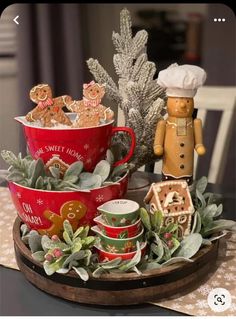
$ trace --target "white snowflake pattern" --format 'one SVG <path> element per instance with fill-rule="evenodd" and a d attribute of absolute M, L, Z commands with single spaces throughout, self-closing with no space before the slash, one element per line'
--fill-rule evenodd
<path fill-rule="evenodd" d="M 235 247 L 235 245 L 231 243 L 228 243 L 227 245 L 227 249 L 234 249 Z"/>
<path fill-rule="evenodd" d="M 100 148 L 100 152 L 101 154 L 104 150 L 104 147 Z"/>
<path fill-rule="evenodd" d="M 38 200 L 37 198 L 37 203 L 38 205 L 42 205 L 43 204 L 43 200 L 39 198 Z"/>
<path fill-rule="evenodd" d="M 236 311 L 236 303 L 231 303 L 230 310 L 229 308 L 230 312 L 231 312 L 235 313 Z"/>
<path fill-rule="evenodd" d="M 207 312 L 204 310 L 202 309 L 198 311 L 198 315 L 203 316 L 207 315 Z"/>
<path fill-rule="evenodd" d="M 86 161 L 87 165 L 88 164 L 92 162 L 91 158 L 88 158 Z"/>
<path fill-rule="evenodd" d="M 209 285 L 206 285 L 202 286 L 196 290 L 199 291 L 203 296 L 207 296 L 210 292 L 212 289 Z"/>
<path fill-rule="evenodd" d="M 21 198 L 21 193 L 17 192 L 16 194 L 18 198 Z"/>
<path fill-rule="evenodd" d="M 217 271 L 218 275 L 219 274 L 225 273 L 225 270 L 221 268 L 220 267 Z"/>
<path fill-rule="evenodd" d="M 173 309 L 179 309 L 181 306 L 177 303 L 175 303 L 172 305 Z"/>
<path fill-rule="evenodd" d="M 196 303 L 196 307 L 201 308 L 199 309 L 205 308 L 207 308 L 205 309 L 209 308 L 208 302 L 205 300 L 198 300 Z"/>
<path fill-rule="evenodd" d="M 231 273 L 228 273 L 224 275 L 224 278 L 229 281 L 234 281 L 236 278 L 236 276 L 235 275 Z"/>
<path fill-rule="evenodd" d="M 9 210 L 13 209 L 14 207 L 14 205 L 10 203 L 11 204 L 6 204 L 4 205 L 4 209 Z"/>
<path fill-rule="evenodd" d="M 188 304 L 184 306 L 186 307 L 185 308 L 189 310 L 194 309 L 194 306 L 192 304 Z"/>
<path fill-rule="evenodd" d="M 104 201 L 104 196 L 100 194 L 96 197 L 96 202 L 100 202 Z"/>
<path fill-rule="evenodd" d="M 89 144 L 85 144 L 84 147 L 85 150 L 88 150 L 89 148 Z"/>
<path fill-rule="evenodd" d="M 236 271 L 236 267 L 234 266 L 230 266 L 228 269 L 231 271 Z"/>
<path fill-rule="evenodd" d="M 211 282 L 212 286 L 216 287 L 220 285 L 221 284 L 217 281 L 213 281 Z"/>

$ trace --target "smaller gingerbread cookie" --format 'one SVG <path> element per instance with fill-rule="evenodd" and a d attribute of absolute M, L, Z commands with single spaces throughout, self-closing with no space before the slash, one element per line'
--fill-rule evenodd
<path fill-rule="evenodd" d="M 31 89 L 30 94 L 30 98 L 33 102 L 38 103 L 36 107 L 25 116 L 26 120 L 30 122 L 40 121 L 43 127 L 52 127 L 57 126 L 60 124 L 68 126 L 72 126 L 72 123 L 68 116 L 64 112 L 62 109 L 65 105 L 71 101 L 71 97 L 66 95 L 54 98 L 52 96 L 52 92 L 50 86 L 47 84 L 39 84 Z"/>
<path fill-rule="evenodd" d="M 70 102 L 65 104 L 70 111 L 78 113 L 75 122 L 73 123 L 73 127 L 87 127 L 98 126 L 104 123 L 110 122 L 114 117 L 114 112 L 109 108 L 107 108 L 101 104 L 101 100 L 104 96 L 105 92 L 104 86 L 94 82 L 93 80 L 89 83 L 83 85 L 83 100 L 76 101 Z"/>

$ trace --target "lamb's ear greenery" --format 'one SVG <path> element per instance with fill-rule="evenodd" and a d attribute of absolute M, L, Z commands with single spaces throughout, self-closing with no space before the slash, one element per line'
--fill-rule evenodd
<path fill-rule="evenodd" d="M 28 155 L 23 159 L 20 153 L 17 157 L 13 152 L 4 150 L 1 153 L 2 158 L 10 165 L 9 170 L 0 170 L 0 180 L 6 180 L 15 182 L 23 186 L 36 189 L 61 191 L 72 190 L 76 191 L 85 190 L 89 191 L 91 189 L 98 188 L 102 186 L 110 185 L 118 182 L 123 177 L 125 173 L 128 173 L 128 165 L 121 165 L 114 168 L 111 164 L 112 158 L 111 151 L 108 152 L 109 160 L 101 160 L 96 166 L 92 173 L 83 172 L 83 163 L 80 161 L 75 162 L 70 165 L 63 176 L 61 174 L 59 169 L 53 166 L 48 169 L 46 169 L 41 158 L 35 160 L 30 156 Z"/>

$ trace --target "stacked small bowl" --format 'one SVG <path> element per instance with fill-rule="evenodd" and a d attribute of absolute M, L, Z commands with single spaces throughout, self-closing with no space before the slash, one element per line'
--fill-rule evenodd
<path fill-rule="evenodd" d="M 142 253 L 144 252 L 146 245 L 143 241 L 143 229 L 140 218 L 139 204 L 133 201 L 126 199 L 118 199 L 109 201 L 98 207 L 98 212 L 99 214 L 94 220 L 97 225 L 91 228 L 98 235 L 99 243 L 97 249 L 100 261 L 111 260 L 120 257 L 125 260 L 130 259 L 134 256 L 137 250 L 137 242 L 140 243 Z"/>

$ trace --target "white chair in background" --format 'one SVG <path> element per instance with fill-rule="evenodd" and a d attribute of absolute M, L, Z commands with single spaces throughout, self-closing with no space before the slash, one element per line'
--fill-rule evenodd
<path fill-rule="evenodd" d="M 209 111 L 221 111 L 222 113 L 218 129 L 216 136 L 212 135 L 213 151 L 210 161 L 210 165 L 208 175 L 208 181 L 211 183 L 220 183 L 222 179 L 226 162 L 231 135 L 235 118 L 236 100 L 236 87 L 205 86 L 199 89 L 196 95 L 194 98 L 195 106 L 198 110 L 197 117 L 201 119 L 204 127 L 207 113 Z M 154 173 L 161 173 L 162 160 L 156 162 L 154 168 Z M 124 125 L 124 119 L 122 111 L 118 110 L 118 119 L 117 121 L 118 125 Z M 195 153 L 194 158 L 194 178 L 196 175 L 199 157 Z M 138 170 L 143 171 L 145 170 L 144 166 Z"/>

